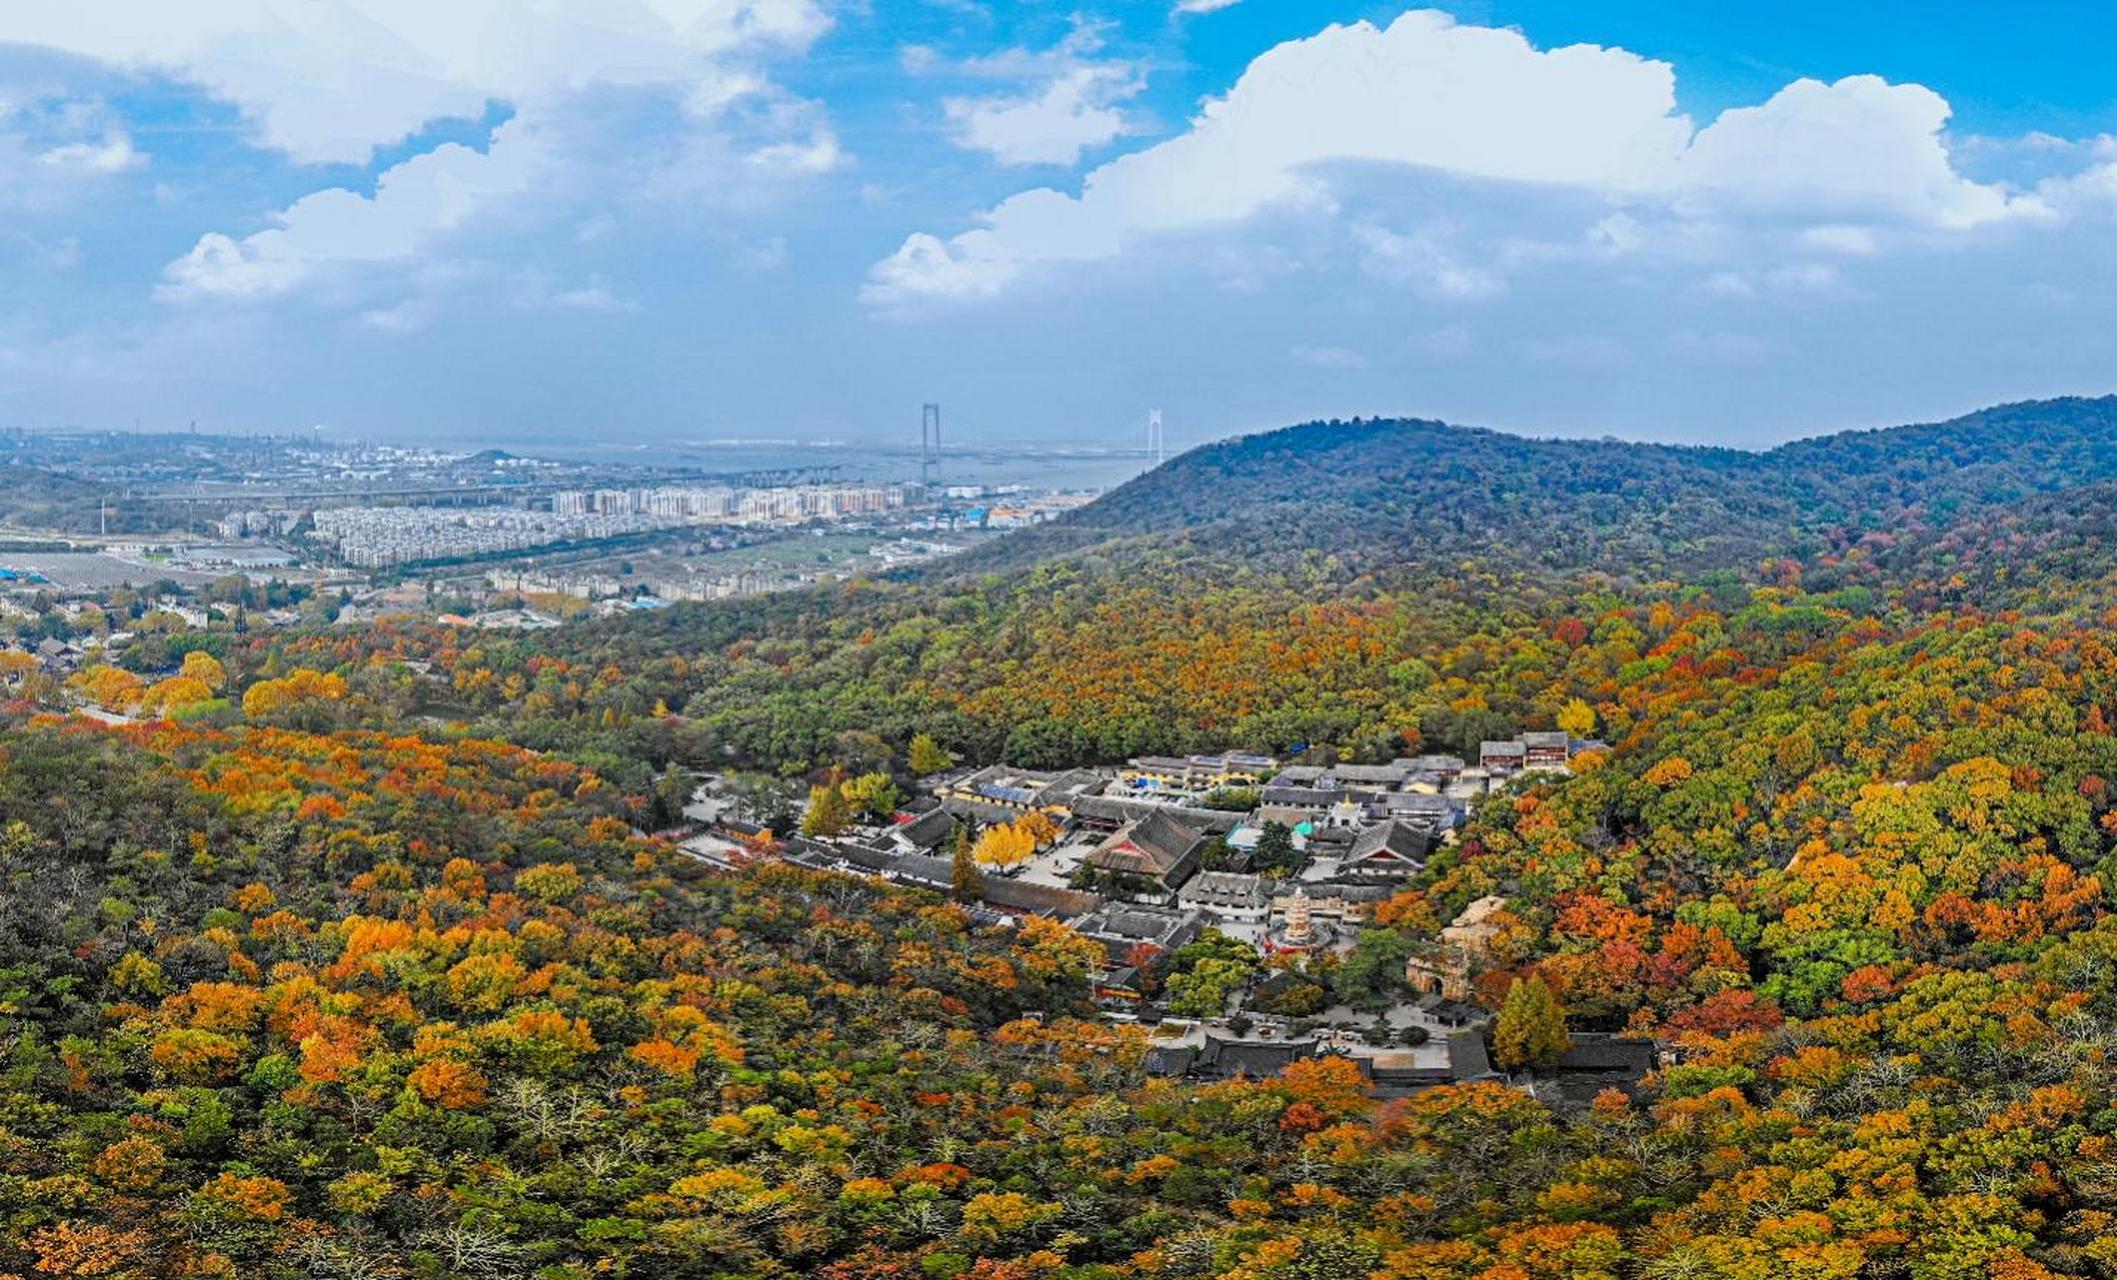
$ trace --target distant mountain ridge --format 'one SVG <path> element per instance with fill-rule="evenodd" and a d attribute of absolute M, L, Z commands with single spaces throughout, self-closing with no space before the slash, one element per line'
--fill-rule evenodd
<path fill-rule="evenodd" d="M 1433 563 L 1473 552 L 1556 569 L 1598 569 L 1627 574 L 1740 566 L 1767 555 L 1802 554 L 1871 529 L 1915 530 L 1949 524 L 1970 513 L 2117 477 L 2117 397 L 2056 399 L 1997 406 L 1945 422 L 1837 433 L 1761 451 L 1594 440 L 1536 439 L 1424 420 L 1318 421 L 1195 448 L 1050 524 L 1000 541 L 956 563 L 964 571 L 1009 571 L 1054 558 L 1087 554 L 1124 556 L 1148 545 L 1196 556 L 1233 556 L 1268 565 L 1324 554 L 1354 573 L 1414 560 Z"/>
<path fill-rule="evenodd" d="M 1555 675 L 1556 655 L 1532 656 L 1511 699 L 1466 709 L 1437 691 L 1500 658 L 1479 648 L 1496 634 L 1535 652 L 1568 617 L 1577 622 L 1627 602 L 1704 600 L 1745 629 L 1741 653 L 1779 657 L 1858 619 L 2024 609 L 2024 616 L 2099 619 L 2117 600 L 2117 441 L 2117 398 L 2006 405 L 1938 425 L 1849 433 L 1762 452 L 1594 441 L 1539 441 L 1421 421 L 1316 423 L 1196 449 L 1065 517 L 902 576 L 591 621 L 523 641 L 523 652 L 564 655 L 582 670 L 644 672 L 622 711 L 684 707 L 684 727 L 733 759 L 780 764 L 825 759 L 853 734 L 901 744 L 926 731 L 972 759 L 1046 767 L 1220 747 L 1362 741 L 1416 723 L 1426 740 L 1469 750 L 1483 734 L 1547 722 L 1554 709 L 1535 700 Z M 506 732 L 565 740 L 571 728 L 527 721 L 507 707 Z M 1802 599 L 1797 607 L 1764 600 L 1745 618 L 1760 584 Z M 612 750 L 658 720 L 604 730 Z"/>

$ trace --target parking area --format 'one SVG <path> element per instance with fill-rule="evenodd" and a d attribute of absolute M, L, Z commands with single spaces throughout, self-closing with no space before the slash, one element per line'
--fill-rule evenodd
<path fill-rule="evenodd" d="M 81 552 L 11 552 L 0 557 L 0 563 L 13 570 L 37 573 L 48 579 L 51 587 L 63 591 L 95 591 L 127 586 L 149 586 L 160 581 L 171 580 L 188 585 L 201 585 L 215 581 L 216 574 L 178 568 L 172 565 L 136 562 L 101 553 Z M 36 584 L 20 583 L 27 588 Z"/>

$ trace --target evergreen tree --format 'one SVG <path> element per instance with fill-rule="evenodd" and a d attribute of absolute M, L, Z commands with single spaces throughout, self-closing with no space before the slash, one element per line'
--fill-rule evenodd
<path fill-rule="evenodd" d="M 967 828 L 959 826 L 954 844 L 952 872 L 952 892 L 957 901 L 967 903 L 975 901 L 981 896 L 984 888 L 984 879 L 972 855 L 972 845 Z"/>
<path fill-rule="evenodd" d="M 653 793 L 657 826 L 661 828 L 673 827 L 684 822 L 684 808 L 691 798 L 693 784 L 689 774 L 672 761 L 656 781 Z"/>
<path fill-rule="evenodd" d="M 1412 953 L 1412 942 L 1405 934 L 1393 929 L 1368 929 L 1361 933 L 1353 950 L 1344 955 L 1333 977 L 1333 986 L 1338 999 L 1355 1007 L 1377 1011 L 1385 1009 L 1403 993 L 1406 963 Z"/>
<path fill-rule="evenodd" d="M 1562 1008 L 1554 992 L 1539 977 L 1518 980 L 1509 988 L 1494 1026 L 1494 1058 L 1505 1070 L 1540 1069 L 1554 1064 L 1570 1045 Z"/>
<path fill-rule="evenodd" d="M 1301 864 L 1301 855 L 1293 841 L 1292 829 L 1285 823 L 1274 820 L 1263 823 L 1251 863 L 1257 871 L 1293 870 Z"/>

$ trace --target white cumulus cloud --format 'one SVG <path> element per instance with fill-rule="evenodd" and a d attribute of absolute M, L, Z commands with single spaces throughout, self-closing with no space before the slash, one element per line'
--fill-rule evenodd
<path fill-rule="evenodd" d="M 943 109 L 953 128 L 953 138 L 960 147 L 985 152 L 1006 164 L 1074 164 L 1085 150 L 1110 141 L 1127 131 L 1126 118 L 1115 104 L 1138 93 L 1139 81 L 1126 69 L 1108 66 L 1084 66 L 1065 71 L 1031 94 L 948 98 Z"/>
<path fill-rule="evenodd" d="M 952 143 L 962 148 L 986 153 L 1006 164 L 1074 164 L 1085 150 L 1111 141 L 1132 129 L 1121 105 L 1146 87 L 1140 69 L 1128 61 L 1102 56 L 1110 25 L 1077 18 L 1067 36 L 1048 49 L 1011 48 L 952 64 L 933 49 L 916 45 L 903 50 L 904 69 L 915 75 L 956 74 L 980 80 L 1011 82 L 1012 87 L 1000 92 L 947 97 L 942 104 Z"/>
<path fill-rule="evenodd" d="M 485 152 L 451 142 L 386 170 L 371 197 L 338 187 L 307 195 L 274 217 L 274 226 L 239 239 L 218 232 L 204 235 L 187 255 L 166 267 L 160 291 L 167 298 L 229 297 L 254 298 L 285 293 L 327 267 L 410 262 L 436 238 L 464 224 L 488 202 L 522 190 L 534 177 L 545 156 L 531 127 L 519 118 L 497 128 Z"/>
<path fill-rule="evenodd" d="M 53 168 L 72 169 L 95 174 L 111 174 L 133 168 L 144 163 L 144 157 L 136 151 L 129 136 L 121 131 L 110 131 L 94 141 L 73 142 L 48 149 L 38 155 L 39 163 Z"/>
<path fill-rule="evenodd" d="M 1760 106 L 1727 110 L 1698 134 L 1682 157 L 1679 185 L 1690 198 L 1709 205 L 1735 205 L 1808 219 L 1874 218 L 1959 230 L 2008 217 L 2044 213 L 2041 202 L 1973 181 L 1956 172 L 1940 136 L 1951 110 L 1943 98 L 1920 85 L 1893 85 L 1875 76 L 1862 74 L 1827 84 L 1809 78 L 1793 82 Z"/>
<path fill-rule="evenodd" d="M 511 115 L 481 148 L 446 143 L 380 173 L 372 197 L 341 188 L 318 191 L 269 216 L 270 226 L 247 236 L 210 231 L 165 271 L 159 293 L 166 298 L 259 297 L 288 292 L 333 266 L 411 262 L 490 205 L 527 189 L 534 175 L 607 161 L 608 145 L 576 138 L 573 157 L 538 139 L 538 122 L 555 122 L 580 96 L 608 90 L 650 92 L 674 103 L 693 132 L 731 129 L 738 113 L 755 143 L 721 152 L 753 173 L 805 174 L 836 167 L 843 155 L 821 112 L 781 92 L 753 63 L 805 49 L 830 23 L 818 0 L 452 0 L 81 0 L 0 8 L 0 40 L 58 50 L 118 68 L 166 75 L 234 105 L 253 129 L 252 140 L 302 163 L 367 163 L 375 153 L 444 118 L 482 118 L 498 103 Z M 137 163 L 128 138 L 115 133 L 46 152 L 45 162 L 110 172 Z"/>
<path fill-rule="evenodd" d="M 31 211 L 49 214 L 67 207 L 116 176 L 146 166 L 149 158 L 136 147 L 130 133 L 105 103 L 97 99 L 30 95 L 18 101 L 0 95 L 0 208 L 16 218 Z M 23 232 L 19 226 L 0 230 L 0 239 L 17 240 Z"/>
<path fill-rule="evenodd" d="M 1540 51 L 1518 32 L 1461 24 L 1439 11 L 1414 11 L 1383 27 L 1357 22 L 1277 46 L 1253 61 L 1227 95 L 1207 101 L 1185 133 L 1094 169 L 1077 195 L 1047 188 L 1025 191 L 978 215 L 972 228 L 949 237 L 917 232 L 870 273 L 864 295 L 875 304 L 995 295 L 1037 265 L 1107 259 L 1156 234 L 1242 223 L 1269 206 L 1333 208 L 1332 165 L 1414 167 L 1459 179 L 1567 188 L 1684 217 L 1767 216 L 1831 223 L 1881 219 L 1943 230 L 2044 211 L 2039 201 L 1968 180 L 1954 170 L 1941 135 L 1947 104 L 1925 88 L 1858 76 L 1832 84 L 1798 81 L 1758 107 L 1729 111 L 1702 130 L 1676 109 L 1674 69 L 1620 49 L 1579 45 Z M 1409 245 L 1414 264 L 1445 290 L 1479 294 L 1478 268 L 1435 268 L 1434 255 Z"/>
<path fill-rule="evenodd" d="M 816 0 L 549 0 L 528 6 L 508 0 L 153 0 L 71 0 L 0 7 L 0 40 L 56 49 L 124 68 L 159 72 L 200 85 L 253 121 L 264 144 L 307 162 L 363 162 L 376 147 L 402 139 L 438 117 L 479 117 L 491 100 L 527 104 L 597 84 L 689 84 L 710 79 L 719 60 L 748 49 L 805 46 L 829 25 Z"/>

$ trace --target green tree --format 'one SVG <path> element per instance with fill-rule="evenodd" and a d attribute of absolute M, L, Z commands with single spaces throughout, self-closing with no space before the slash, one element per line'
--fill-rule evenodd
<path fill-rule="evenodd" d="M 1779 770 L 1787 779 L 1796 780 L 1804 777 L 1816 767 L 1819 757 L 1817 745 L 1811 733 L 1805 726 L 1780 738 L 1773 757 Z"/>
<path fill-rule="evenodd" d="M 889 744 L 878 735 L 865 729 L 848 729 L 838 734 L 831 743 L 829 758 L 836 760 L 847 773 L 854 775 L 888 771 L 894 753 Z"/>
<path fill-rule="evenodd" d="M 721 794 L 726 797 L 728 811 L 737 819 L 746 822 L 771 825 L 774 819 L 789 807 L 790 796 L 788 786 L 779 779 L 760 773 L 737 773 L 727 776 L 721 787 Z"/>
<path fill-rule="evenodd" d="M 1258 787 L 1224 786 L 1211 790 L 1199 800 L 1202 808 L 1230 812 L 1248 812 L 1257 808 L 1261 798 L 1261 791 Z"/>
<path fill-rule="evenodd" d="M 1215 957 L 1200 961 L 1187 971 L 1172 975 L 1166 983 L 1171 1012 L 1187 1017 L 1211 1017 L 1224 1012 L 1228 999 L 1255 971 L 1254 959 L 1239 960 Z"/>
<path fill-rule="evenodd" d="M 953 757 L 937 741 L 931 734 L 921 732 L 913 738 L 908 752 L 908 764 L 914 774 L 922 777 L 944 771 L 953 765 Z"/>
<path fill-rule="evenodd" d="M 1405 967 L 1413 948 L 1409 938 L 1393 929 L 1370 929 L 1362 932 L 1352 952 L 1346 955 L 1333 977 L 1334 990 L 1340 1000 L 1356 1007 L 1374 1009 L 1386 1008 L 1405 988 Z"/>
<path fill-rule="evenodd" d="M 967 903 L 976 901 L 984 891 L 984 878 L 972 855 L 972 848 L 967 829 L 959 827 L 953 849 L 951 881 L 953 895 L 957 901 Z"/>
<path fill-rule="evenodd" d="M 1252 858 L 1252 865 L 1257 871 L 1290 870 L 1297 868 L 1301 862 L 1301 852 L 1294 846 L 1292 830 L 1286 823 L 1272 820 L 1263 824 Z"/>
<path fill-rule="evenodd" d="M 1173 971 L 1186 971 L 1205 961 L 1214 959 L 1255 963 L 1256 951 L 1251 944 L 1215 928 L 1208 927 L 1202 931 L 1198 938 L 1175 952 L 1171 967 Z"/>
<path fill-rule="evenodd" d="M 874 772 L 861 775 L 844 784 L 844 791 L 847 801 L 855 812 L 878 819 L 886 818 L 903 802 L 903 794 L 886 772 Z"/>
<path fill-rule="evenodd" d="M 1257 954 L 1252 944 L 1209 927 L 1198 939 L 1173 953 L 1167 985 L 1172 1011 L 1182 1015 L 1199 1017 L 1216 1015 L 1223 1011 L 1230 995 L 1252 977 L 1259 967 Z"/>
<path fill-rule="evenodd" d="M 1540 978 L 1519 979 L 1510 986 L 1494 1026 L 1494 1057 L 1498 1065 L 1507 1070 L 1542 1069 L 1557 1061 L 1570 1045 L 1562 1007 L 1554 992 Z"/>
<path fill-rule="evenodd" d="M 691 797 L 693 785 L 690 775 L 672 761 L 656 781 L 653 794 L 657 826 L 664 828 L 676 826 L 684 821 L 684 809 Z"/>

